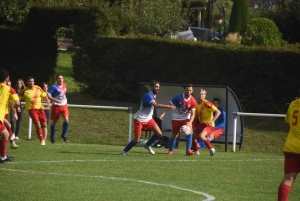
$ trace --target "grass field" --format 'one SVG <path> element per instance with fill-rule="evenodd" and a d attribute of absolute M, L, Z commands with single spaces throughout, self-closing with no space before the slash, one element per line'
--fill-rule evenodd
<path fill-rule="evenodd" d="M 239 200 L 276 200 L 278 186 L 283 176 L 283 160 L 282 149 L 287 133 L 283 118 L 272 118 L 244 117 L 245 123 L 243 149 L 234 153 L 224 151 L 224 145 L 214 144 L 217 152 L 215 157 L 210 157 L 207 149 L 202 150 L 201 156 L 186 157 L 184 149 L 185 143 L 181 141 L 173 156 L 166 155 L 167 149 L 155 148 L 156 155 L 152 156 L 143 147 L 134 147 L 127 157 L 121 156 L 121 152 L 128 141 L 128 112 L 121 111 L 101 110 L 70 108 L 70 121 L 68 133 L 70 143 L 66 144 L 62 139 L 57 139 L 57 144 L 51 144 L 48 140 L 46 146 L 40 146 L 33 127 L 32 139 L 27 141 L 28 127 L 28 113 L 24 113 L 21 131 L 21 140 L 16 143 L 21 147 L 16 150 L 8 149 L 8 155 L 15 156 L 15 162 L 0 164 L 0 177 L 2 181 L 6 181 L 5 186 L 0 189 L 1 200 L 152 200 L 228 200 L 232 201 Z M 64 74 L 65 82 L 69 85 L 68 95 L 68 103 L 75 104 L 133 107 L 137 109 L 138 105 L 127 103 L 98 100 L 80 93 L 75 81 L 71 77 L 72 72 L 70 56 L 73 52 L 60 52 L 56 72 Z M 300 196 L 300 183 L 297 179 L 290 194 L 290 201 L 298 201 Z M 57 127 L 56 137 L 61 134 L 61 119 Z"/>
<path fill-rule="evenodd" d="M 5 188 L 1 188 L 1 200 L 124 200 L 205 200 L 242 201 L 252 200 L 271 201 L 276 200 L 277 188 L 279 183 L 282 178 L 283 158 L 276 154 L 244 152 L 231 153 L 217 152 L 216 157 L 210 157 L 207 149 L 203 149 L 200 156 L 185 156 L 184 149 L 176 149 L 173 156 L 167 155 L 165 149 L 155 148 L 156 154 L 151 156 L 143 147 L 134 147 L 126 158 L 120 154 L 123 146 L 116 146 L 72 143 L 66 144 L 62 142 L 41 147 L 37 141 L 20 141 L 20 149 L 9 151 L 16 157 L 15 162 L 1 164 L 0 168 L 2 181 L 6 181 Z M 296 181 L 290 196 L 290 201 L 298 201 L 300 196 L 300 184 Z"/>

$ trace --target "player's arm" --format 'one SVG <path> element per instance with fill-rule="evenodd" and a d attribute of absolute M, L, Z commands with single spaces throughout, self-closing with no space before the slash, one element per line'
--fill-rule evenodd
<path fill-rule="evenodd" d="M 208 125 L 212 125 L 215 120 L 219 117 L 221 113 L 219 109 L 216 109 L 215 111 L 215 115 L 214 115 L 212 120 L 208 122 Z"/>
<path fill-rule="evenodd" d="M 162 120 L 163 120 L 164 115 L 168 112 L 169 108 L 165 108 L 163 112 L 160 116 L 159 118 Z"/>
<path fill-rule="evenodd" d="M 154 101 L 152 101 L 151 104 L 153 107 L 158 108 L 166 108 L 174 110 L 176 109 L 176 106 L 170 104 L 168 105 L 157 103 Z"/>
<path fill-rule="evenodd" d="M 47 103 L 47 107 L 50 108 L 50 101 L 48 97 L 48 95 L 47 95 L 42 99 Z"/>
<path fill-rule="evenodd" d="M 190 120 L 187 124 L 190 128 L 194 128 L 193 127 L 192 125 L 195 118 L 195 109 L 191 110 Z"/>
<path fill-rule="evenodd" d="M 47 97 L 48 99 L 57 103 L 60 103 L 60 100 L 53 97 L 52 96 L 50 93 L 47 93 Z"/>
<path fill-rule="evenodd" d="M 10 106 L 14 116 L 15 121 L 16 120 L 18 120 L 17 112 L 17 108 L 14 107 L 14 102 L 11 102 L 10 100 Z"/>

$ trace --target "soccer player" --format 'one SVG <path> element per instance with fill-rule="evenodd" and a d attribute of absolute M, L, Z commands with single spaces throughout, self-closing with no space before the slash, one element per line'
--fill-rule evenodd
<path fill-rule="evenodd" d="M 290 104 L 286 114 L 285 121 L 289 128 L 288 136 L 284 145 L 284 150 L 283 148 L 285 160 L 284 165 L 284 177 L 280 184 L 278 188 L 278 201 L 287 201 L 290 193 L 291 188 L 297 176 L 300 171 L 300 97 Z M 300 94 L 300 88 L 299 91 Z"/>
<path fill-rule="evenodd" d="M 14 100 L 14 107 L 17 108 L 21 105 L 20 104 L 19 99 L 15 91 L 12 87 L 7 86 L 6 84 L 9 79 L 9 72 L 6 70 L 0 70 L 0 138 L 1 136 L 0 143 L 0 153 L 1 157 L 0 159 L 0 163 L 3 163 L 7 161 L 12 161 L 14 158 L 6 155 L 7 147 L 7 145 L 9 134 L 4 124 L 5 110 L 7 106 L 9 99 Z"/>
<path fill-rule="evenodd" d="M 142 133 L 142 129 L 147 130 L 151 129 L 154 133 L 144 147 L 148 150 L 150 154 L 154 155 L 156 153 L 152 150 L 151 146 L 161 135 L 162 137 L 162 133 L 159 127 L 152 117 L 153 115 L 154 108 L 169 108 L 174 110 L 176 107 L 172 105 L 167 105 L 156 103 L 156 95 L 157 95 L 160 88 L 160 82 L 154 80 L 150 82 L 150 91 L 145 94 L 141 102 L 140 108 L 139 109 L 134 115 L 134 140 L 128 143 L 128 144 L 121 153 L 122 155 L 126 156 L 128 151 L 141 140 L 140 139 Z"/>
<path fill-rule="evenodd" d="M 67 100 L 66 95 L 67 90 L 67 86 L 63 81 L 63 76 L 59 74 L 59 75 L 56 76 L 56 84 L 54 84 L 49 88 L 47 92 L 48 96 L 52 103 L 51 117 L 52 121 L 51 128 L 51 135 L 50 137 L 51 143 L 55 143 L 55 139 L 56 125 L 61 114 L 64 120 L 61 137 L 66 143 L 68 143 L 68 139 L 66 134 L 67 132 L 69 121 L 69 116 Z"/>
<path fill-rule="evenodd" d="M 214 130 L 207 135 L 208 140 L 211 141 L 218 138 L 223 132 L 225 128 L 226 120 L 226 113 L 223 109 L 219 107 L 220 101 L 218 98 L 214 98 L 212 101 L 213 105 L 218 108 L 221 113 L 219 117 L 217 118 L 215 122 L 215 126 Z M 204 142 L 199 138 L 198 137 L 198 141 L 199 147 L 200 149 L 206 146 Z M 198 153 L 200 154 L 199 151 Z"/>
<path fill-rule="evenodd" d="M 206 97 L 206 92 L 204 89 L 200 89 L 199 92 L 198 96 L 199 98 L 196 106 L 195 117 L 195 118 L 193 122 L 193 146 L 194 150 L 198 156 L 199 149 L 197 139 L 198 138 L 200 137 L 207 147 L 209 148 L 210 152 L 210 156 L 214 156 L 215 154 L 215 150 L 212 146 L 208 138 L 207 139 L 207 135 L 213 131 L 215 126 L 215 120 L 219 117 L 220 113 L 221 113 L 219 109 L 212 104 L 212 103 L 205 99 Z"/>
<path fill-rule="evenodd" d="M 16 113 L 16 109 L 13 106 L 15 101 L 10 99 L 8 102 L 7 106 L 6 104 L 5 113 L 4 124 L 9 133 L 9 140 L 11 144 L 11 148 L 14 149 L 20 148 L 19 147 L 14 141 L 15 135 L 12 130 L 12 126 L 8 120 L 8 115 L 10 110 L 12 114 L 11 116 L 10 114 L 10 118 L 13 118 L 13 120 L 17 120 L 18 117 Z M 11 82 L 9 79 L 6 84 L 10 87 L 11 87 Z"/>
<path fill-rule="evenodd" d="M 170 102 L 173 105 L 177 108 L 173 111 L 172 116 L 172 135 L 170 139 L 169 149 L 168 154 L 172 156 L 174 149 L 176 143 L 176 139 L 178 138 L 181 126 L 186 125 L 192 128 L 192 123 L 195 117 L 196 101 L 192 95 L 193 91 L 193 85 L 191 84 L 186 84 L 184 87 L 184 93 L 181 93 L 175 96 Z M 186 138 L 186 155 L 194 155 L 194 152 L 190 149 L 192 145 L 192 135 L 187 135 Z M 166 107 L 160 117 L 161 121 L 162 120 L 165 114 L 169 109 L 167 108 Z"/>
<path fill-rule="evenodd" d="M 36 132 L 41 142 L 41 145 L 45 145 L 45 141 L 47 138 L 47 123 L 46 116 L 44 111 L 44 107 L 41 101 L 44 99 L 48 106 L 48 108 L 50 104 L 46 93 L 39 86 L 35 85 L 34 84 L 34 78 L 32 77 L 28 77 L 27 82 L 27 87 L 21 92 L 20 97 L 19 95 L 20 100 L 24 100 L 26 103 L 26 108 L 36 128 Z"/>

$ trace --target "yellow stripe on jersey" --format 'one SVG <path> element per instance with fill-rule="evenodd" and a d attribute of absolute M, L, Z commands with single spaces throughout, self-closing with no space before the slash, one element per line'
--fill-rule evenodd
<path fill-rule="evenodd" d="M 284 145 L 284 151 L 289 152 L 300 154 L 300 98 L 295 100 L 289 105 L 289 106 L 288 110 L 286 114 L 285 121 L 290 127 L 288 135 L 286 141 Z"/>
<path fill-rule="evenodd" d="M 27 110 L 34 109 L 44 109 L 44 107 L 41 102 L 43 98 L 47 96 L 46 92 L 42 90 L 39 86 L 35 85 L 34 85 L 33 89 L 30 89 L 27 87 L 21 91 L 20 96 L 19 95 L 20 100 L 25 100 L 26 104 L 26 108 Z"/>
<path fill-rule="evenodd" d="M 200 124 L 206 124 L 213 119 L 213 111 L 214 113 L 217 109 L 212 103 L 207 100 L 203 100 L 200 104 L 197 102 L 195 114 L 195 118 L 197 118 Z M 212 126 L 214 127 L 215 125 L 213 124 Z"/>

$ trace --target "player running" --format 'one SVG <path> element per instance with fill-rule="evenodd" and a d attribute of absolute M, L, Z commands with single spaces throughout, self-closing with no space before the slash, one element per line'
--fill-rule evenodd
<path fill-rule="evenodd" d="M 14 100 L 14 107 L 17 108 L 20 106 L 20 102 L 15 90 L 13 88 L 6 85 L 9 79 L 9 72 L 6 70 L 0 70 L 0 138 L 1 136 L 0 143 L 0 163 L 4 163 L 7 161 L 12 161 L 14 158 L 6 155 L 7 147 L 7 145 L 9 134 L 4 124 L 5 109 L 7 106 L 9 99 Z"/>
<path fill-rule="evenodd" d="M 67 86 L 64 82 L 63 76 L 59 74 L 56 77 L 57 82 L 50 87 L 47 92 L 48 96 L 48 97 L 51 101 L 52 105 L 51 116 L 52 121 L 51 128 L 51 133 L 50 137 L 51 143 L 55 143 L 55 139 L 56 125 L 61 114 L 64 120 L 61 137 L 68 144 L 68 140 L 67 135 L 66 135 L 69 123 L 69 116 L 67 100 L 66 95 L 67 90 Z"/>

